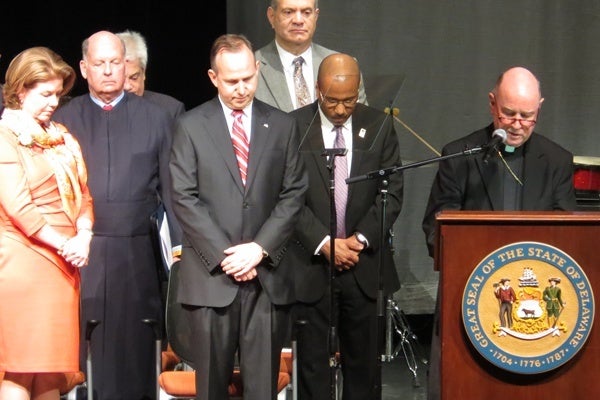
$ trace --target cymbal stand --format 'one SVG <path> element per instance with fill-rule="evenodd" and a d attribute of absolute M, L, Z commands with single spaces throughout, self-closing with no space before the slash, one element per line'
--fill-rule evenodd
<path fill-rule="evenodd" d="M 386 353 L 384 356 L 384 361 L 392 361 L 402 352 L 408 367 L 413 376 L 413 387 L 421 387 L 418 375 L 418 369 L 419 361 L 424 365 L 428 364 L 427 358 L 423 356 L 423 352 L 419 343 L 418 338 L 411 329 L 404 313 L 398 306 L 397 302 L 393 298 L 388 298 L 386 309 L 386 321 L 387 325 L 386 334 Z M 399 339 L 394 348 L 394 337 Z"/>

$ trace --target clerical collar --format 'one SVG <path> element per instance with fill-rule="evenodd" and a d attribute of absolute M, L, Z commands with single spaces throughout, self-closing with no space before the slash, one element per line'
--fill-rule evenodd
<path fill-rule="evenodd" d="M 511 158 L 522 157 L 523 153 L 523 148 L 525 144 L 523 145 L 518 147 L 513 147 L 508 145 L 500 146 L 500 147 L 503 157 L 507 158 Z"/>

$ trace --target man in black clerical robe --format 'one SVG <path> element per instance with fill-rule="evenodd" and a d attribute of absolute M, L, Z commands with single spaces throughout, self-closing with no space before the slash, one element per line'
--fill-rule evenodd
<path fill-rule="evenodd" d="M 155 398 L 155 337 L 152 329 L 141 320 L 154 319 L 161 325 L 163 312 L 157 268 L 160 262 L 156 257 L 151 232 L 151 215 L 162 200 L 170 215 L 169 175 L 168 164 L 171 141 L 172 118 L 159 106 L 141 97 L 123 90 L 125 76 L 123 63 L 115 62 L 124 58 L 124 50 L 120 41 L 114 34 L 104 31 L 95 34 L 84 41 L 81 67 L 82 75 L 87 79 L 90 93 L 75 97 L 56 111 L 55 118 L 76 136 L 81 146 L 88 169 L 88 185 L 94 197 L 94 210 L 96 217 L 88 267 L 82 269 L 82 286 L 81 291 L 82 311 L 81 318 L 83 343 L 86 322 L 93 319 L 102 321 L 91 336 L 95 399 L 108 400 L 138 400 Z M 170 219 L 174 242 L 178 241 L 178 226 L 174 217 Z M 85 348 L 82 343 L 82 368 L 85 368 Z"/>

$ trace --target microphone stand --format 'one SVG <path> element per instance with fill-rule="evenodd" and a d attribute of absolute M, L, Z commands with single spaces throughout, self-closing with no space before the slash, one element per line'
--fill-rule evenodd
<path fill-rule="evenodd" d="M 450 154 L 444 156 L 436 157 L 403 165 L 390 167 L 378 170 L 374 170 L 362 175 L 353 177 L 346 179 L 346 184 L 351 184 L 369 179 L 382 178 L 390 175 L 396 172 L 418 167 L 456 157 L 473 155 L 480 153 L 486 149 L 485 145 L 484 147 L 476 147 L 459 152 Z"/>
<path fill-rule="evenodd" d="M 377 367 L 376 387 L 375 389 L 376 399 L 382 399 L 382 367 L 384 348 L 385 315 L 383 289 L 382 270 L 384 259 L 384 250 L 386 229 L 385 228 L 385 218 L 387 202 L 387 188 L 389 183 L 387 179 L 382 179 L 380 183 L 381 203 L 380 228 L 380 239 L 379 248 L 380 248 L 376 273 L 378 278 L 378 287 L 376 303 L 377 329 L 377 344 L 376 349 Z"/>
<path fill-rule="evenodd" d="M 330 234 L 329 281 L 329 329 L 328 340 L 329 356 L 330 378 L 330 400 L 336 400 L 337 394 L 336 376 L 338 365 L 338 360 L 336 356 L 337 334 L 335 325 L 333 322 L 334 297 L 333 282 L 335 278 L 334 272 L 335 260 L 335 241 L 337 230 L 337 219 L 335 203 L 335 156 L 345 156 L 348 150 L 344 148 L 334 148 L 330 149 L 324 149 L 322 156 L 327 157 L 327 168 L 329 172 L 330 213 Z"/>
<path fill-rule="evenodd" d="M 377 399 L 381 399 L 382 395 L 382 362 L 385 357 L 385 316 L 382 273 L 384 258 L 384 250 L 386 229 L 385 228 L 385 216 L 387 200 L 387 191 L 388 181 L 386 177 L 399 171 L 433 163 L 452 158 L 477 154 L 485 149 L 481 147 L 477 147 L 460 152 L 403 165 L 372 171 L 366 174 L 345 179 L 347 184 L 351 184 L 369 179 L 381 178 L 381 205 L 380 228 L 380 250 L 377 269 L 378 287 L 376 303 L 377 311 L 377 342 L 376 355 L 378 370 L 377 374 L 376 393 Z"/>

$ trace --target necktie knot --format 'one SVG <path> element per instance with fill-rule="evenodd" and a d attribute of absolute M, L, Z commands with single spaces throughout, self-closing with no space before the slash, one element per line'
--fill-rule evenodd
<path fill-rule="evenodd" d="M 114 108 L 113 107 L 111 104 L 107 104 L 103 106 L 102 109 L 106 111 L 110 111 Z"/>
<path fill-rule="evenodd" d="M 345 148 L 345 141 L 343 133 L 343 129 L 342 126 L 335 126 L 334 128 L 336 135 L 334 143 L 334 147 L 337 148 Z"/>
<path fill-rule="evenodd" d="M 303 57 L 299 56 L 300 57 L 296 57 L 293 61 L 295 68 L 302 68 L 302 63 L 303 65 L 304 61 Z"/>

